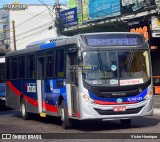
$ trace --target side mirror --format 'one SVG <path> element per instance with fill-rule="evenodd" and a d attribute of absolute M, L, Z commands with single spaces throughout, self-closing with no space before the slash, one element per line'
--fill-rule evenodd
<path fill-rule="evenodd" d="M 70 45 L 65 49 L 65 53 L 73 53 L 77 52 L 78 49 L 76 45 Z"/>

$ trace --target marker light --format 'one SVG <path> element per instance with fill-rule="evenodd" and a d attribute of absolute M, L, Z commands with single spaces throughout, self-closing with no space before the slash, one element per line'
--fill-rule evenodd
<path fill-rule="evenodd" d="M 93 102 L 93 100 L 87 95 L 83 93 L 82 94 L 82 98 L 87 102 Z"/>
<path fill-rule="evenodd" d="M 151 90 L 151 92 L 150 90 L 144 98 L 147 100 L 151 98 L 153 94 L 153 90 Z"/>

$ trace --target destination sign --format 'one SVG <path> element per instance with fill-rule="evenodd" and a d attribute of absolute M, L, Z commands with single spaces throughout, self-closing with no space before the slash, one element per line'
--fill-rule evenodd
<path fill-rule="evenodd" d="M 112 38 L 108 39 L 88 39 L 88 45 L 92 46 L 97 45 L 103 46 L 108 45 L 137 45 L 138 43 L 137 38 Z"/>
<path fill-rule="evenodd" d="M 125 35 L 126 36 L 120 35 L 98 35 L 100 36 L 96 35 L 91 35 L 83 37 L 85 42 L 88 46 L 132 46 L 139 45 L 143 43 L 143 40 L 142 36 L 132 35 L 127 36 Z"/>

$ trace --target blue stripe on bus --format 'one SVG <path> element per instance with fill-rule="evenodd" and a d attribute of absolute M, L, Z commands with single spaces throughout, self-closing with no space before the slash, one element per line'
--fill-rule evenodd
<path fill-rule="evenodd" d="M 52 48 L 56 47 L 56 42 L 51 42 L 53 43 L 49 43 L 41 45 L 40 46 L 41 51 L 42 50 L 50 48 Z"/>
<path fill-rule="evenodd" d="M 135 96 L 128 97 L 124 97 L 110 98 L 103 98 L 99 97 L 93 93 L 91 92 L 89 92 L 89 94 L 91 98 L 91 99 L 96 100 L 103 101 L 112 102 L 116 102 L 118 98 L 122 98 L 123 102 L 132 102 L 137 101 L 138 102 L 143 101 L 146 95 L 147 95 L 148 89 L 147 87 L 144 91 L 139 94 L 138 94 Z"/>

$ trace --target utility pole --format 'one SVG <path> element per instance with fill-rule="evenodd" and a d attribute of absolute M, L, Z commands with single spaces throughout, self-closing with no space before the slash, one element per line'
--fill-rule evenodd
<path fill-rule="evenodd" d="M 61 32 L 62 32 L 60 27 L 61 27 L 60 23 L 61 25 L 60 20 L 60 7 L 59 0 L 56 0 L 55 10 L 56 16 L 56 25 L 58 38 L 60 36 Z"/>
<path fill-rule="evenodd" d="M 14 46 L 14 50 L 16 50 L 16 42 L 15 29 L 15 23 L 13 19 L 12 24 L 13 28 L 12 26 L 13 30 L 13 38 Z"/>

